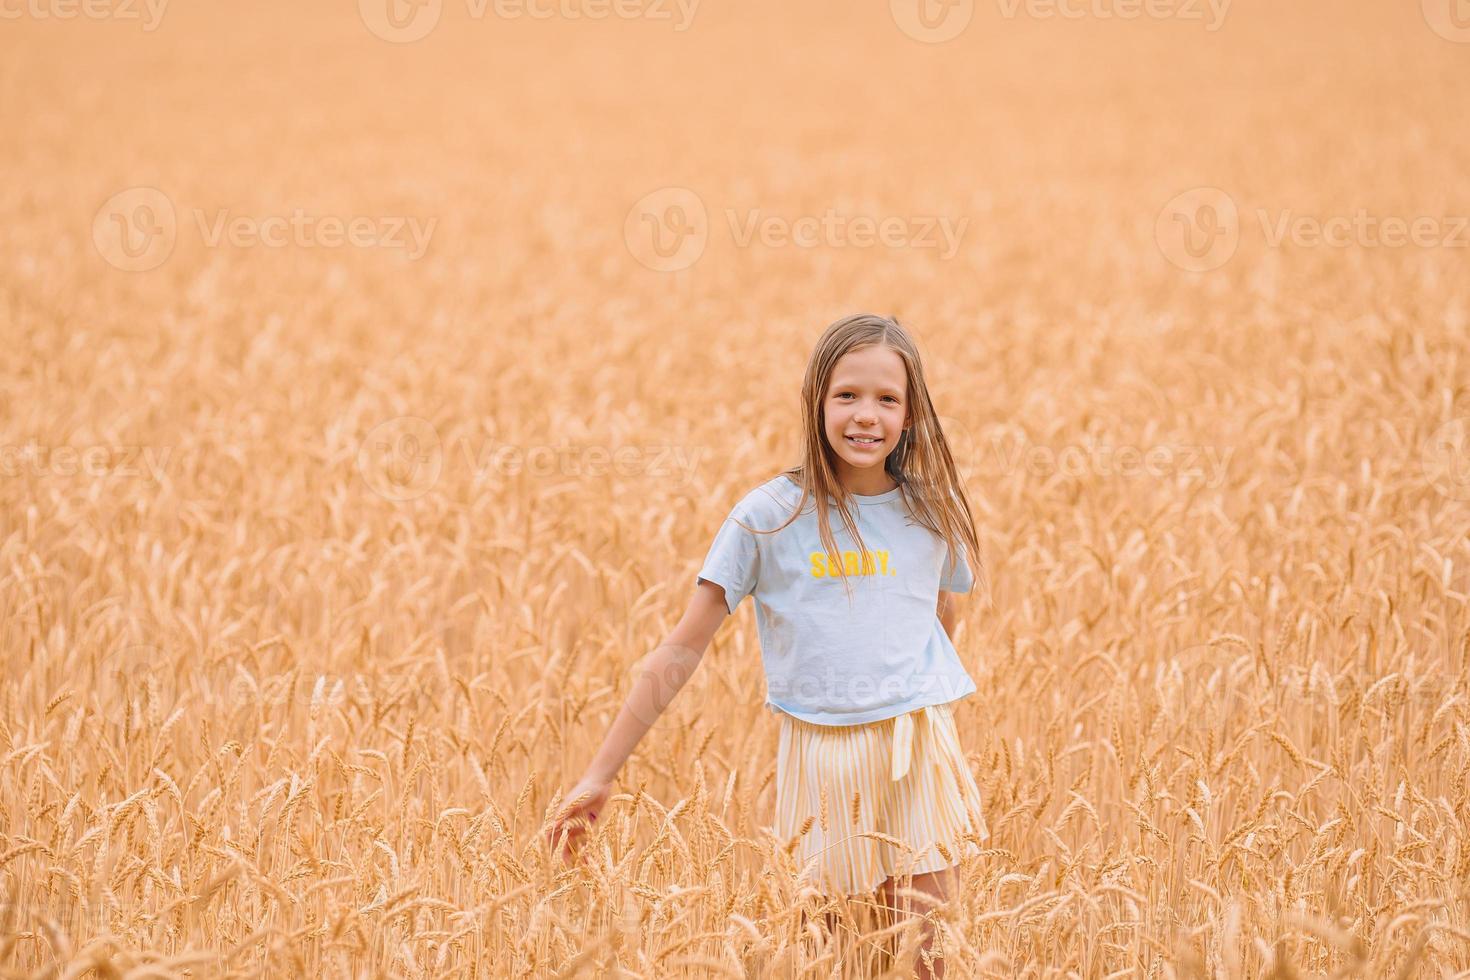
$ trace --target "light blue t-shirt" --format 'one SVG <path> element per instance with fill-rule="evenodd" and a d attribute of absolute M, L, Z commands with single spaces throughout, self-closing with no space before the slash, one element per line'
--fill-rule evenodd
<path fill-rule="evenodd" d="M 913 521 L 899 488 L 874 496 L 855 495 L 854 517 L 867 551 L 861 552 L 833 508 L 828 515 L 837 549 L 848 574 L 851 602 L 821 540 L 815 516 L 815 499 L 809 499 L 801 516 L 776 534 L 753 534 L 734 521 L 764 530 L 780 526 L 790 515 L 801 495 L 800 486 L 783 474 L 759 486 L 740 500 L 720 527 L 696 579 L 721 585 L 731 614 L 745 595 L 753 595 L 767 683 L 766 708 L 821 725 L 854 725 L 894 717 L 922 707 L 954 701 L 977 690 L 937 615 L 938 591 L 969 592 L 974 578 L 963 551 L 953 560 L 941 536 Z"/>

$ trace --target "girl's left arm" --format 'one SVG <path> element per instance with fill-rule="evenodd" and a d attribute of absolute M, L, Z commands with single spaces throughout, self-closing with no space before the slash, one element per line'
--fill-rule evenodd
<path fill-rule="evenodd" d="M 957 594 L 944 591 L 938 592 L 937 612 L 938 616 L 949 638 L 953 643 L 958 617 L 958 607 Z"/>

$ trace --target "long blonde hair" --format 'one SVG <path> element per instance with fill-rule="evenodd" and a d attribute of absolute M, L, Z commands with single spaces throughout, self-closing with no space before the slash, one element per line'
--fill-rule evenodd
<path fill-rule="evenodd" d="M 873 314 L 854 314 L 831 323 L 818 340 L 808 362 L 801 390 L 803 460 L 781 472 L 800 486 L 803 492 L 790 517 L 778 527 L 768 530 L 745 528 L 755 533 L 774 533 L 790 525 L 803 511 L 808 500 L 814 500 L 820 537 L 829 555 L 838 554 L 829 519 L 832 501 L 859 548 L 865 550 L 851 511 L 852 495 L 839 483 L 835 462 L 836 452 L 825 435 L 824 410 L 827 390 L 838 360 L 848 353 L 879 344 L 897 353 L 903 362 L 907 386 L 907 425 L 884 464 L 916 522 L 942 537 L 953 556 L 961 544 L 979 586 L 989 595 L 970 503 L 935 411 L 924 378 L 921 355 L 911 336 L 894 318 Z M 845 561 L 836 561 L 836 566 L 851 599 Z"/>

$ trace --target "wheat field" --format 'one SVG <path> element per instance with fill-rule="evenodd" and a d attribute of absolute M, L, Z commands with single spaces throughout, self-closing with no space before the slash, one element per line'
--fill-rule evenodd
<path fill-rule="evenodd" d="M 950 977 L 1470 977 L 1470 350 L 1470 138 L 1452 109 L 1470 76 L 1470 26 L 1454 4 L 1151 0 L 715 4 L 666 0 L 365 0 L 327 4 L 16 0 L 0 9 L 4 106 L 0 311 L 0 969 L 9 977 L 899 976 L 915 923 L 875 931 L 809 887 L 772 827 L 776 744 L 750 602 L 722 626 L 700 669 L 624 767 L 606 818 L 576 864 L 557 863 L 538 831 L 600 743 L 639 667 L 681 614 L 714 531 L 739 496 L 796 459 L 800 378 L 813 341 L 830 321 L 859 310 L 895 314 L 920 340 L 931 389 L 974 503 L 991 591 L 966 598 L 955 643 L 979 690 L 955 710 L 992 833 L 942 920 Z"/>

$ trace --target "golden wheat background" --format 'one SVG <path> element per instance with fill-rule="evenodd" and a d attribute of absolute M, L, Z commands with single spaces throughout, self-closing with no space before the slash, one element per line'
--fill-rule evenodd
<path fill-rule="evenodd" d="M 594 751 L 644 656 L 677 620 L 714 531 L 738 496 L 795 458 L 800 372 L 821 328 L 851 311 L 892 312 L 914 330 L 976 507 L 995 604 L 968 601 L 956 645 L 980 688 L 956 713 L 995 836 L 965 871 L 945 941 L 952 977 L 1463 976 L 1470 970 L 1470 691 L 1467 285 L 1470 131 L 1453 121 L 1470 73 L 1470 25 L 1450 3 L 1073 1 L 977 3 L 541 3 L 144 4 L 141 0 L 13 0 L 0 27 L 5 179 L 0 188 L 0 629 L 0 966 L 10 976 L 823 976 L 884 965 L 871 936 L 860 962 L 818 933 L 785 843 L 772 837 L 776 720 L 768 713 L 750 603 L 722 628 L 695 679 L 641 745 L 581 866 L 552 863 L 536 831 Z M 1416 234 L 1395 247 L 1384 218 Z"/>

